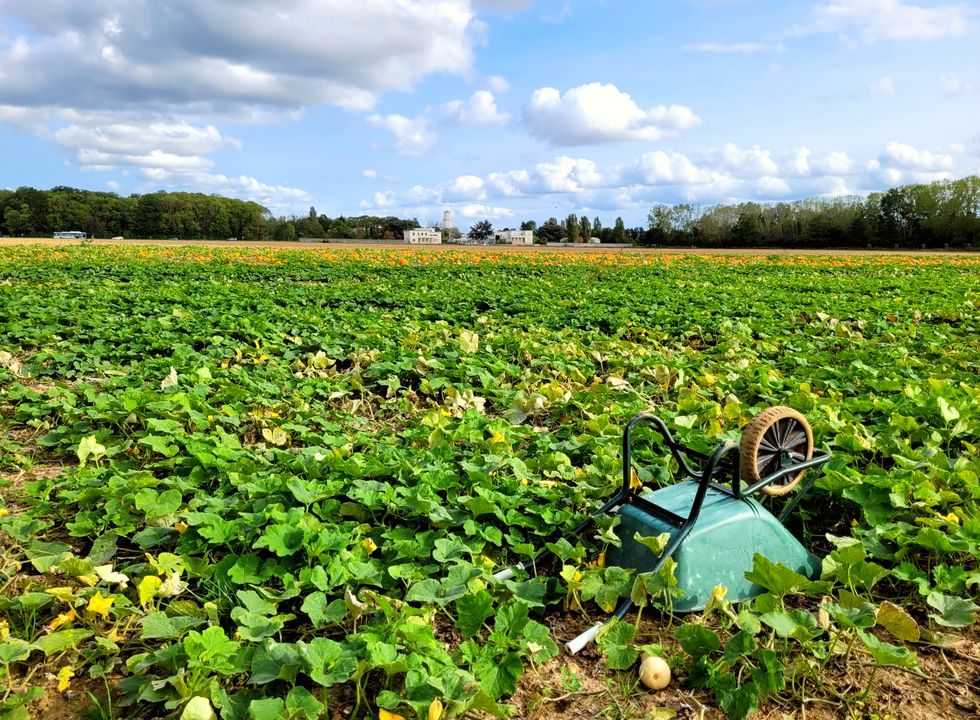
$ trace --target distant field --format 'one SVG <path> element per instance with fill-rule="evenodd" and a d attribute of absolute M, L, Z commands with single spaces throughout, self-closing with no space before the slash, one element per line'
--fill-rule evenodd
<path fill-rule="evenodd" d="M 262 241 L 160 240 L 128 240 L 118 241 L 99 239 L 92 243 L 98 245 L 148 245 L 166 247 L 194 246 L 199 247 L 308 249 L 338 248 L 351 249 L 384 248 L 400 248 L 432 252 L 456 250 L 471 250 L 509 252 L 611 253 L 663 253 L 687 255 L 693 254 L 746 255 L 898 255 L 904 256 L 917 255 L 974 255 L 978 253 L 959 250 L 900 250 L 878 249 L 867 250 L 853 249 L 745 248 L 637 248 L 607 247 L 600 245 L 583 245 L 579 247 L 563 247 L 492 245 L 484 246 L 449 244 L 432 246 L 418 245 L 409 246 L 403 243 L 370 243 L 346 242 L 312 243 Z M 79 241 L 71 239 L 33 238 L 0 238 L 0 247 L 36 244 L 55 246 L 80 245 Z"/>
<path fill-rule="evenodd" d="M 681 254 L 688 252 L 381 247 L 288 244 L 288 250 L 244 244 L 64 245 L 46 240 L 0 249 L 0 687 L 0 718 L 74 718 L 111 690 L 116 718 L 177 717 L 191 696 L 215 698 L 223 720 L 366 718 L 418 720 L 512 715 L 526 720 L 687 718 L 783 720 L 855 718 L 975 718 L 980 641 L 975 620 L 980 591 L 980 396 L 975 377 L 980 358 L 980 257 Z M 817 444 L 835 456 L 792 517 L 791 528 L 824 562 L 819 582 L 756 558 L 752 572 L 765 593 L 733 609 L 721 584 L 705 613 L 671 615 L 673 571 L 642 576 L 604 563 L 615 527 L 574 537 L 569 530 L 619 486 L 622 429 L 634 412 L 654 410 L 672 425 L 681 441 L 707 451 L 771 405 L 790 405 L 809 417 Z M 558 649 L 628 596 L 645 606 L 573 659 Z M 664 655 L 675 673 L 671 687 L 655 693 L 638 688 L 634 670 L 640 651 Z M 494 583 L 490 576 L 549 543 L 559 557 L 541 576 Z M 638 447 L 636 479 L 652 488 L 670 476 L 663 447 Z"/>

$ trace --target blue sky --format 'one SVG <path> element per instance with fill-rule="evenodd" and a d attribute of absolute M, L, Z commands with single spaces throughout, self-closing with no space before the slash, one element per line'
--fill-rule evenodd
<path fill-rule="evenodd" d="M 451 208 L 461 228 L 487 217 L 498 227 L 575 213 L 641 225 L 653 203 L 767 201 L 865 193 L 906 182 L 924 182 L 980 172 L 980 4 L 893 0 L 207 0 L 0 0 L 0 187 L 71 185 L 126 194 L 164 189 L 209 192 L 257 200 L 277 214 L 305 213 L 311 205 L 327 215 L 394 214 L 431 222 Z"/>

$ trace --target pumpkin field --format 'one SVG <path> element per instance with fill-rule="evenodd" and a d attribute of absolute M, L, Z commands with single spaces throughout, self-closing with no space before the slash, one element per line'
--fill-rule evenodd
<path fill-rule="evenodd" d="M 40 717 L 277 719 L 356 718 L 873 718 L 974 717 L 980 708 L 980 638 L 976 623 L 980 590 L 980 259 L 967 256 L 780 256 L 458 251 L 27 245 L 0 248 L 0 720 Z M 719 585 L 703 612 L 671 613 L 677 590 L 670 569 L 647 575 L 605 563 L 606 550 L 619 541 L 613 516 L 576 538 L 569 531 L 619 488 L 623 426 L 638 411 L 662 416 L 679 440 L 706 453 L 775 404 L 793 407 L 809 420 L 817 447 L 833 453 L 788 525 L 822 563 L 812 579 L 756 555 L 750 578 L 766 592 L 734 606 Z M 673 463 L 651 434 L 639 436 L 635 479 L 649 489 L 671 482 Z M 630 596 L 638 607 L 574 658 L 559 649 Z M 666 689 L 649 691 L 637 678 L 644 655 L 664 658 L 672 677 Z M 533 573 L 497 581 L 491 576 L 547 548 L 556 558 Z"/>

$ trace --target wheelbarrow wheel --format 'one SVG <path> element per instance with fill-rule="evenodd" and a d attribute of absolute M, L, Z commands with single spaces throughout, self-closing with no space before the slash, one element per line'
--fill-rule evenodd
<path fill-rule="evenodd" d="M 787 464 L 798 463 L 811 459 L 813 451 L 813 435 L 810 425 L 802 414 L 791 408 L 783 406 L 773 406 L 757 414 L 743 431 L 740 447 L 742 479 L 750 484 L 776 472 Z M 795 488 L 805 474 L 806 470 L 761 488 L 764 493 L 777 496 L 786 494 Z"/>

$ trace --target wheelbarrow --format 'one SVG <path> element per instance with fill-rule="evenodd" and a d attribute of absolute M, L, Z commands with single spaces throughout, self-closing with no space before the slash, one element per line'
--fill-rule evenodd
<path fill-rule="evenodd" d="M 657 572 L 669 558 L 675 558 L 678 589 L 684 593 L 671 605 L 674 612 L 703 610 L 716 586 L 722 585 L 727 589 L 726 600 L 737 603 L 761 594 L 763 589 L 745 578 L 756 553 L 812 578 L 820 572 L 820 563 L 783 525 L 817 478 L 817 473 L 806 473 L 831 459 L 829 451 L 815 451 L 812 430 L 803 415 L 791 408 L 775 405 L 759 413 L 743 430 L 739 445 L 727 439 L 707 456 L 675 441 L 663 419 L 644 412 L 631 418 L 623 433 L 623 481 L 617 492 L 571 532 L 577 536 L 601 515 L 617 513 L 621 519 L 615 531 L 622 545 L 608 550 L 606 564 L 634 569 L 638 573 Z M 633 431 L 639 424 L 651 424 L 678 464 L 678 482 L 641 495 L 633 486 Z M 531 560 L 498 572 L 493 578 L 504 581 L 522 570 L 534 574 L 553 553 L 545 549 Z M 564 646 L 574 656 L 592 641 L 605 623 L 600 621 Z M 663 535 L 670 535 L 664 550 L 659 556 L 634 538 Z M 777 518 L 753 496 L 772 497 L 789 496 L 785 500 Z M 621 620 L 634 605 L 626 598 L 612 615 Z"/>

